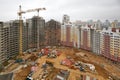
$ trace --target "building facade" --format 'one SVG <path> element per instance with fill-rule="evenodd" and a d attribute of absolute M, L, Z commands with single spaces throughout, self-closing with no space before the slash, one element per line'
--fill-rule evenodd
<path fill-rule="evenodd" d="M 81 29 L 81 41 L 80 45 L 82 49 L 86 50 L 91 51 L 91 33 L 90 26 L 89 28 L 86 24 L 86 26 L 82 26 Z"/>
<path fill-rule="evenodd" d="M 45 29 L 45 45 L 52 46 L 60 45 L 61 33 L 61 24 L 58 22 L 52 19 L 50 21 L 46 22 Z"/>
<path fill-rule="evenodd" d="M 6 61 L 10 58 L 17 56 L 19 52 L 19 21 L 17 20 L 14 21 L 7 22 L 3 23 L 2 21 L 0 28 L 0 34 L 1 32 L 0 36 L 1 40 L 0 46 L 1 44 L 1 51 L 0 49 L 1 53 L 0 51 L 1 57 L 0 59 L 2 59 L 1 62 L 5 62 Z"/>
<path fill-rule="evenodd" d="M 4 23 L 2 22 L 0 22 L 0 63 L 2 63 L 6 61 L 7 59 L 7 52 L 10 50 L 6 47 L 8 46 L 7 41 L 9 43 L 8 39 L 6 38 L 10 36 L 8 36 L 9 32 L 8 34 L 9 30 L 8 27 L 4 27 Z"/>
<path fill-rule="evenodd" d="M 94 29 L 93 33 L 92 42 L 92 49 L 93 53 L 96 53 L 94 54 L 100 55 L 100 30 L 98 30 Z"/>
<path fill-rule="evenodd" d="M 24 22 L 26 23 L 23 23 L 23 30 L 22 30 L 23 32 L 22 39 L 23 37 L 22 41 L 23 39 L 22 43 L 23 41 L 22 47 L 23 45 L 23 52 L 24 52 L 29 49 L 28 44 L 28 23 Z"/>
<path fill-rule="evenodd" d="M 117 31 L 118 33 L 112 31 L 111 27 L 110 29 L 106 30 L 108 29 L 103 29 L 101 32 L 101 54 L 105 57 L 113 61 L 117 61 L 120 62 L 119 58 L 120 60 L 120 58 L 119 54 L 120 56 L 120 35 L 118 34 L 119 32 L 119 30 Z"/>
<path fill-rule="evenodd" d="M 41 17 L 35 16 L 31 19 L 29 19 L 27 20 L 28 28 L 28 45 L 29 43 L 28 48 L 37 48 L 38 49 L 42 46 L 46 44 L 44 44 L 45 42 L 45 20 Z"/>
<path fill-rule="evenodd" d="M 10 59 L 11 58 L 16 57 L 19 53 L 19 39 L 20 41 L 19 36 L 19 29 L 20 31 L 19 26 L 19 20 L 13 20 L 15 21 L 4 22 L 0 22 L 0 62 L 2 63 Z M 23 52 L 27 50 L 28 49 L 27 45 L 28 45 L 27 41 L 28 43 L 27 38 L 27 27 L 25 24 L 23 27 L 23 36 L 22 34 L 23 38 L 23 47 L 22 45 L 23 49 Z"/>
<path fill-rule="evenodd" d="M 16 21 L 11 21 L 9 24 L 9 38 L 8 36 L 9 43 L 8 48 L 9 46 L 9 53 L 8 57 L 14 57 L 18 55 L 19 53 L 19 39 L 20 41 L 19 36 L 19 20 L 14 20 Z"/>
<path fill-rule="evenodd" d="M 61 26 L 61 43 L 63 46 L 67 46 L 72 47 L 74 46 L 74 42 L 77 43 L 73 40 L 75 40 L 75 33 L 74 29 L 75 29 L 71 23 L 67 24 L 65 24 Z"/>

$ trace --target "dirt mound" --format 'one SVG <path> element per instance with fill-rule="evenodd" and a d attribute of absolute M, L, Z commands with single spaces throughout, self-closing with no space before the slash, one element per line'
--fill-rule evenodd
<path fill-rule="evenodd" d="M 32 66 L 29 66 L 25 68 L 22 68 L 19 72 L 15 74 L 14 80 L 25 80 L 29 73 L 30 73 L 31 67 Z"/>

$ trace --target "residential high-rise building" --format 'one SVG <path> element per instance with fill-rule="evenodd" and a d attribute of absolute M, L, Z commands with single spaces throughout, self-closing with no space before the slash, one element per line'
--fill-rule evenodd
<path fill-rule="evenodd" d="M 61 25 L 61 44 L 64 45 L 65 45 L 66 37 L 66 30 L 65 25 Z"/>
<path fill-rule="evenodd" d="M 19 20 L 13 20 L 15 21 L 4 22 L 0 22 L 0 62 L 2 62 L 3 64 L 3 62 L 8 60 L 10 58 L 17 56 L 19 53 L 19 39 L 20 41 L 19 36 Z M 28 49 L 27 44 L 28 46 L 27 39 L 27 33 L 26 35 L 27 31 L 27 27 L 25 24 L 23 27 L 23 52 L 27 50 Z"/>
<path fill-rule="evenodd" d="M 9 43 L 8 48 L 9 46 L 9 52 L 8 57 L 13 57 L 19 54 L 19 20 L 13 20 L 15 21 L 11 21 L 9 24 L 9 38 L 8 36 Z"/>
<path fill-rule="evenodd" d="M 7 39 L 9 36 L 9 28 L 6 26 L 5 25 L 3 22 L 0 22 L 0 63 L 2 63 L 6 61 L 7 59 L 7 52 L 9 52 L 8 46 L 9 40 Z"/>
<path fill-rule="evenodd" d="M 66 46 L 73 47 L 74 35 L 74 28 L 72 23 L 68 23 L 61 26 L 61 42 L 63 46 Z"/>
<path fill-rule="evenodd" d="M 73 36 L 72 34 L 73 38 L 73 41 L 72 41 L 74 45 L 74 47 L 79 48 L 80 48 L 81 36 L 81 29 L 80 28 L 82 27 L 78 26 L 74 26 L 73 29 Z"/>
<path fill-rule="evenodd" d="M 52 19 L 50 21 L 46 22 L 45 31 L 45 42 L 46 40 L 45 44 L 51 46 L 60 45 L 61 33 L 60 34 L 61 28 L 61 24 L 58 22 Z"/>
<path fill-rule="evenodd" d="M 90 27 L 86 25 L 87 26 L 82 26 L 81 29 L 81 43 L 80 44 L 81 48 L 86 50 L 91 51 L 91 32 Z"/>
<path fill-rule="evenodd" d="M 67 23 L 62 24 L 61 29 L 61 42 L 63 46 L 66 46 L 79 48 L 89 51 L 91 51 L 96 54 L 98 55 L 102 55 L 107 58 L 113 61 L 120 62 L 120 30 L 118 26 L 119 26 L 119 22 L 116 20 L 113 22 L 115 23 L 113 28 L 111 29 L 110 30 L 111 26 L 111 25 L 109 21 L 107 20 L 103 24 L 99 19 L 97 22 L 93 22 L 92 20 L 88 22 L 83 22 L 79 21 L 72 23 L 70 21 Z"/>
<path fill-rule="evenodd" d="M 0 51 L 1 57 L 0 59 L 2 59 L 1 63 L 2 62 L 3 62 L 9 59 L 10 58 L 17 56 L 19 52 L 19 21 L 17 20 L 14 21 L 6 22 L 5 23 L 1 22 L 0 31 L 1 35 L 0 33 L 1 43 L 0 42 L 1 47 L 1 51 L 0 49 L 1 53 Z"/>
<path fill-rule="evenodd" d="M 63 18 L 61 28 L 61 44 L 65 46 L 70 46 L 71 37 L 72 33 L 71 35 L 71 30 L 72 24 L 70 24 L 70 17 L 67 15 L 63 15 Z"/>
<path fill-rule="evenodd" d="M 64 46 L 74 47 L 72 46 L 76 47 L 77 43 L 77 35 L 75 34 L 78 34 L 74 31 L 78 29 L 74 27 L 77 25 L 74 25 L 74 24 L 70 22 L 70 17 L 68 15 L 64 15 L 63 18 L 63 23 L 65 23 L 61 25 L 61 44 Z"/>
<path fill-rule="evenodd" d="M 81 21 L 77 21 L 73 23 L 74 25 L 73 24 L 74 32 L 73 38 L 74 37 L 73 39 L 76 39 L 72 42 L 74 42 L 74 47 L 79 48 L 80 48 L 81 36 L 81 26 L 83 25 L 84 27 L 84 25 Z"/>
<path fill-rule="evenodd" d="M 41 17 L 35 16 L 31 19 L 29 19 L 27 20 L 28 26 L 28 42 L 29 46 L 27 47 L 32 48 L 38 48 L 38 49 L 42 46 L 44 45 L 45 39 L 45 20 Z"/>
<path fill-rule="evenodd" d="M 31 48 L 33 48 L 32 39 L 32 19 L 27 19 L 26 22 L 28 26 L 28 46 L 29 50 Z"/>
<path fill-rule="evenodd" d="M 101 32 L 101 41 L 100 39 L 101 43 L 101 46 L 100 44 L 101 48 L 101 54 L 107 58 L 111 60 L 120 62 L 120 35 L 118 34 L 119 32 L 119 30 L 117 31 L 118 33 L 112 31 L 111 27 L 110 29 L 106 30 L 108 29 L 103 29 Z"/>
<path fill-rule="evenodd" d="M 92 38 L 92 52 L 98 55 L 100 55 L 100 30 L 98 30 L 94 29 L 93 32 L 93 34 L 91 38 Z"/>
<path fill-rule="evenodd" d="M 23 41 L 22 47 L 23 45 L 23 49 L 22 49 L 24 53 L 27 49 L 28 51 L 28 23 L 24 22 L 26 23 L 23 23 L 23 29 L 22 32 L 23 30 L 23 35 L 22 36 L 23 38 L 22 41 L 23 39 L 22 43 Z"/>

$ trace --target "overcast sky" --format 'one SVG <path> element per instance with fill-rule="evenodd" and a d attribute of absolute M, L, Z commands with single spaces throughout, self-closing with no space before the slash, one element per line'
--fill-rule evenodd
<path fill-rule="evenodd" d="M 71 21 L 80 20 L 84 21 L 92 19 L 95 20 L 99 20 L 97 19 L 103 20 L 103 21 L 107 19 L 110 20 L 114 20 L 116 19 L 120 21 L 120 0 L 0 0 L 0 21 L 7 21 L 11 20 L 18 19 L 18 15 L 17 14 L 19 7 L 19 5 L 22 5 L 22 10 L 32 9 L 40 7 L 44 7 L 48 10 L 44 11 L 40 11 L 39 15 L 43 17 L 43 18 L 47 20 L 54 19 L 60 21 L 62 20 L 62 16 L 65 14 L 69 15 L 71 19 Z M 23 15 L 24 20 L 25 19 L 30 18 L 35 15 L 37 15 L 37 12 L 33 12 L 31 13 L 27 13 Z"/>

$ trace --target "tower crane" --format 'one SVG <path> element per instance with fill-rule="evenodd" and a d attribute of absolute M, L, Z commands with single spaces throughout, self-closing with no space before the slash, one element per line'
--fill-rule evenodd
<path fill-rule="evenodd" d="M 37 11 L 38 13 L 38 17 L 39 15 L 39 11 L 42 10 L 46 10 L 46 8 L 38 8 L 26 10 L 27 11 L 22 11 L 21 6 L 20 4 L 19 8 L 19 12 L 17 13 L 19 17 L 19 20 L 20 30 L 19 43 L 19 55 L 22 55 L 22 50 L 23 52 L 22 48 L 23 50 L 22 45 L 22 29 L 23 25 L 22 20 L 22 14 L 26 14 L 25 13 Z"/>

